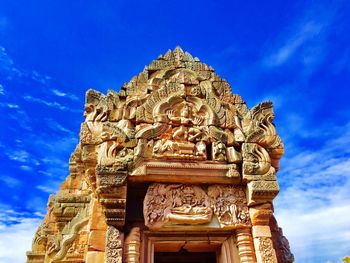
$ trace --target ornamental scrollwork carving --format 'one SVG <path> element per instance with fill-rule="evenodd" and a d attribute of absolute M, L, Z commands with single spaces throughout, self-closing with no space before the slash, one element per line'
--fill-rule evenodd
<path fill-rule="evenodd" d="M 260 237 L 258 238 L 259 242 L 259 249 L 258 247 L 261 257 L 261 262 L 266 263 L 276 263 L 276 259 L 275 252 L 273 246 L 273 244 L 271 238 L 267 237 Z"/>
<path fill-rule="evenodd" d="M 123 246 L 122 242 L 122 238 L 120 233 L 118 229 L 113 226 L 108 226 L 106 236 L 106 246 L 105 259 L 105 263 L 122 263 L 122 246 Z"/>

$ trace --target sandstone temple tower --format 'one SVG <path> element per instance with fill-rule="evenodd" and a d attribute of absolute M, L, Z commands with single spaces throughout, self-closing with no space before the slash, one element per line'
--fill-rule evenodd
<path fill-rule="evenodd" d="M 86 263 L 137 263 L 186 262 L 203 263 L 294 262 L 287 240 L 274 219 L 272 202 L 279 191 L 276 174 L 283 151 L 283 145 L 273 123 L 274 116 L 271 102 L 263 102 L 249 110 L 239 95 L 231 93 L 230 85 L 216 74 L 213 69 L 178 47 L 160 56 L 129 82 L 123 85 L 119 93 L 109 89 L 107 95 L 89 89 L 86 94 L 85 121 L 81 126 L 79 142 L 69 161 L 70 174 L 62 184 L 57 194 L 50 196 L 46 215 L 33 240 L 31 251 L 27 253 L 27 262 Z"/>

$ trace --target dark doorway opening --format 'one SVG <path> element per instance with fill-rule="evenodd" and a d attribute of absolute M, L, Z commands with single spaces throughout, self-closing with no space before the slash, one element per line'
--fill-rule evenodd
<path fill-rule="evenodd" d="M 216 253 L 214 252 L 189 252 L 185 250 L 181 250 L 178 252 L 155 252 L 154 257 L 154 263 L 216 263 Z"/>

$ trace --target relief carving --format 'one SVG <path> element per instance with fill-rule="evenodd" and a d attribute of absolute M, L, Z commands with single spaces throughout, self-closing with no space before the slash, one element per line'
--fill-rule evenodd
<path fill-rule="evenodd" d="M 213 142 L 213 160 L 220 161 L 226 161 L 227 157 L 226 156 L 226 145 L 220 141 L 216 142 Z"/>
<path fill-rule="evenodd" d="M 220 224 L 224 228 L 230 227 L 245 226 L 250 225 L 250 221 L 245 192 L 243 188 L 239 186 L 223 185 L 225 186 L 218 185 L 208 186 L 208 196 L 210 197 L 215 215 L 216 215 Z"/>
<path fill-rule="evenodd" d="M 271 161 L 272 166 L 278 171 L 279 165 L 279 160 L 283 154 L 283 145 L 280 138 L 277 134 L 275 127 L 273 123 L 274 115 L 271 102 L 264 102 L 259 104 L 254 107 L 248 112 L 246 114 L 243 121 L 243 129 L 246 136 L 246 142 L 251 143 L 256 143 L 260 145 L 266 149 L 270 155 Z"/>
<path fill-rule="evenodd" d="M 80 229 L 86 224 L 89 219 L 89 207 L 86 207 L 80 211 L 71 221 L 67 223 L 63 229 L 61 234 L 51 238 L 48 245 L 48 254 L 54 254 L 50 256 L 52 257 L 53 262 L 61 260 L 65 257 L 70 247 L 77 237 Z"/>
<path fill-rule="evenodd" d="M 47 223 L 45 222 L 43 222 L 43 224 L 39 226 L 39 227 L 36 232 L 34 238 L 32 242 L 32 251 L 36 253 L 45 253 L 47 243 L 48 239 L 46 232 L 47 230 Z"/>
<path fill-rule="evenodd" d="M 191 224 L 195 225 L 199 224 L 210 223 L 212 216 L 212 211 L 209 199 L 204 190 L 199 186 L 175 184 L 170 185 L 160 184 L 152 184 L 148 189 L 144 202 L 144 211 L 145 225 L 151 227 L 161 227 L 166 225 Z"/>
<path fill-rule="evenodd" d="M 276 180 L 274 167 L 271 166 L 271 160 L 269 155 L 267 151 L 261 146 L 255 143 L 242 143 L 242 149 L 243 165 L 242 170 L 243 178 L 247 180 Z"/>
<path fill-rule="evenodd" d="M 140 73 L 122 86 L 119 93 L 110 89 L 106 95 L 94 90 L 87 90 L 84 116 L 85 120 L 81 127 L 79 144 L 69 163 L 69 175 L 62 185 L 57 196 L 51 198 L 47 214 L 33 241 L 32 252 L 28 252 L 28 262 L 53 261 L 79 260 L 86 258 L 87 248 L 84 239 L 85 226 L 91 218 L 83 216 L 83 209 L 89 210 L 91 197 L 97 200 L 104 212 L 101 219 L 108 226 L 105 262 L 122 262 L 122 235 L 115 227 L 124 228 L 126 213 L 127 183 L 152 182 L 144 200 L 144 215 L 146 226 L 151 228 L 194 229 L 249 229 L 251 223 L 263 222 L 273 210 L 263 209 L 249 218 L 247 205 L 256 207 L 271 202 L 279 190 L 275 175 L 283 152 L 283 145 L 273 123 L 274 116 L 271 102 L 262 103 L 249 110 L 239 94 L 232 94 L 229 83 L 216 74 L 212 68 L 178 47 L 155 60 Z M 127 239 L 125 257 L 128 262 L 138 262 L 139 230 L 134 228 Z M 249 233 L 244 233 L 244 241 L 238 243 L 242 262 L 253 262 L 253 255 L 245 256 Z M 189 184 L 162 184 L 153 182 L 179 182 Z M 281 236 L 281 248 L 287 247 Z M 246 187 L 247 200 L 241 187 Z"/>
<path fill-rule="evenodd" d="M 206 224 L 211 222 L 213 211 L 220 225 L 219 228 L 225 228 L 250 227 L 250 220 L 245 192 L 241 186 L 221 185 L 215 185 L 209 186 L 207 190 L 195 185 L 156 184 L 152 184 L 148 189 L 144 202 L 144 215 L 146 227 L 157 228 L 165 226 L 178 225 L 195 225 Z"/>
<path fill-rule="evenodd" d="M 69 259 L 82 259 L 84 258 L 84 254 L 87 249 L 87 235 L 80 235 L 80 236 L 76 238 L 72 245 L 70 247 L 67 252 L 66 258 Z"/>
<path fill-rule="evenodd" d="M 118 229 L 112 226 L 108 226 L 107 230 L 106 239 L 105 263 L 122 263 L 122 238 L 120 233 Z"/>
<path fill-rule="evenodd" d="M 99 92 L 91 89 L 87 91 L 86 96 L 86 102 L 84 116 L 87 122 L 103 122 L 107 120 L 108 116 L 108 109 L 106 96 Z"/>
<path fill-rule="evenodd" d="M 244 143 L 242 146 L 242 154 L 244 163 L 243 164 L 243 173 L 249 175 L 263 175 L 269 172 L 271 165 L 270 158 L 267 152 L 264 148 L 257 144 L 253 143 Z"/>
<path fill-rule="evenodd" d="M 275 263 L 277 262 L 274 249 L 273 246 L 272 240 L 268 237 L 259 237 L 258 239 L 259 247 L 259 249 L 258 247 L 261 257 L 261 262 L 264 263 Z"/>
<path fill-rule="evenodd" d="M 255 123 L 254 131 L 250 133 L 247 138 L 247 142 L 256 142 L 264 147 L 269 148 L 276 148 L 281 144 L 281 140 L 277 134 L 274 124 L 272 123 L 274 119 L 274 115 L 272 106 L 272 102 L 264 102 L 257 105 L 250 110 L 252 118 Z"/>

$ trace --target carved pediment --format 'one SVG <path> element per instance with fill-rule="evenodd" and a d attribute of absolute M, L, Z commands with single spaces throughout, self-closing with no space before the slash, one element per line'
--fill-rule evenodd
<path fill-rule="evenodd" d="M 133 192 L 132 187 L 142 183 L 148 190 L 144 199 L 144 224 L 152 230 L 215 231 L 238 229 L 240 243 L 256 220 L 251 220 L 254 207 L 271 203 L 280 190 L 275 177 L 283 151 L 283 145 L 273 123 L 274 115 L 271 102 L 263 102 L 249 110 L 240 95 L 232 93 L 229 83 L 216 74 L 214 69 L 178 47 L 153 61 L 139 74 L 123 85 L 119 92 L 108 90 L 106 95 L 94 90 L 87 90 L 84 115 L 85 119 L 81 126 L 79 143 L 69 162 L 69 175 L 56 196 L 51 197 L 47 214 L 33 241 L 32 252 L 28 253 L 28 262 L 83 262 L 85 258 L 89 262 L 123 262 L 123 231 L 131 225 L 125 227 L 127 200 L 127 191 Z M 126 240 L 127 250 L 124 257 L 132 261 L 140 245 L 142 228 L 133 228 Z M 93 243 L 105 237 L 105 245 Z M 267 241 L 261 240 L 262 247 L 271 246 Z M 272 210 L 265 209 L 269 216 Z"/>

